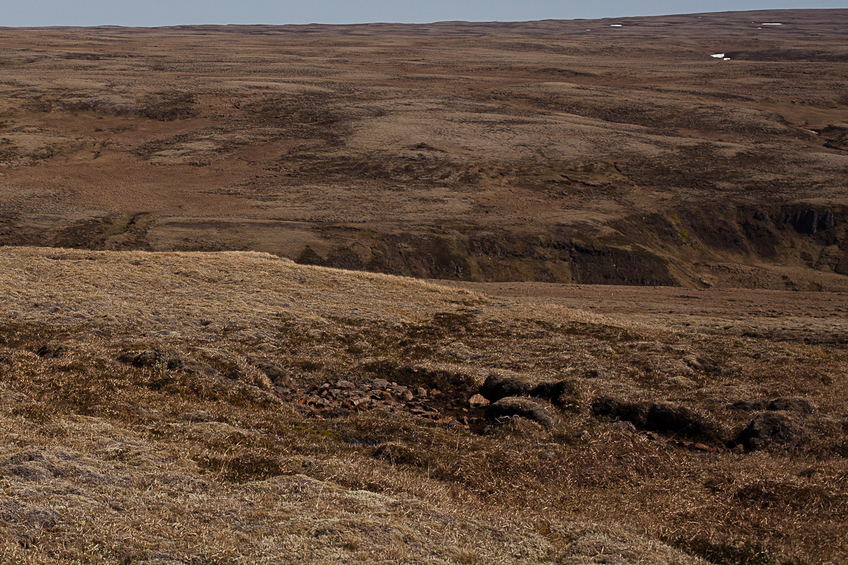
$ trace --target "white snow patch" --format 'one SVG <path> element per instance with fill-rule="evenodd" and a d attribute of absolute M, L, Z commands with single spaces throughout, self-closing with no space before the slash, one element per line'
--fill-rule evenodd
<path fill-rule="evenodd" d="M 717 54 L 712 54 L 711 57 L 716 58 L 723 58 L 725 57 L 725 53 L 715 53 Z"/>
<path fill-rule="evenodd" d="M 782 23 L 774 22 L 764 22 L 766 23 L 761 23 L 762 26 L 780 26 L 784 25 Z"/>
<path fill-rule="evenodd" d="M 622 27 L 622 24 L 611 24 L 610 27 Z"/>

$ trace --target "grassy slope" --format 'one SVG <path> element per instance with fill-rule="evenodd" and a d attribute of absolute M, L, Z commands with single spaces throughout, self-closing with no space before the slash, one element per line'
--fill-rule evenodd
<path fill-rule="evenodd" d="M 848 274 L 848 233 L 844 181 L 848 158 L 848 99 L 844 92 L 846 10 L 801 10 L 630 18 L 614 29 L 607 20 L 413 26 L 209 26 L 156 29 L 16 29 L 0 34 L 4 78 L 0 92 L 0 244 L 124 250 L 263 251 L 311 264 L 419 277 L 475 281 L 528 281 L 728 288 L 831 290 Z M 727 51 L 731 62 L 709 56 Z M 758 26 L 763 21 L 784 22 L 784 26 Z"/>
<path fill-rule="evenodd" d="M 694 562 L 701 556 L 720 563 L 844 562 L 848 491 L 846 451 L 844 316 L 812 320 L 809 343 L 756 335 L 757 319 L 752 317 L 744 330 L 707 313 L 699 323 L 671 328 L 665 320 L 595 314 L 558 303 L 493 297 L 401 278 L 307 267 L 268 255 L 73 251 L 63 249 L 1 248 L 0 289 L 6 303 L 0 318 L 0 391 L 2 419 L 0 530 L 4 562 L 179 562 L 198 563 L 311 562 L 508 563 L 559 562 Z M 808 435 L 802 444 L 749 453 L 725 448 L 722 437 L 695 444 L 682 434 L 650 432 L 594 415 L 588 409 L 601 396 L 632 402 L 669 401 L 706 416 L 726 438 L 745 426 L 753 414 L 727 409 L 729 403 L 745 399 L 800 398 L 815 406 L 811 414 L 791 413 Z M 442 392 L 443 411 L 454 416 L 435 423 L 404 409 L 359 411 L 333 416 L 298 402 L 315 385 L 345 379 L 360 385 L 381 377 Z M 547 405 L 554 424 L 548 429 L 521 418 L 486 423 L 464 402 L 491 373 L 531 382 L 568 380 L 573 398 L 567 411 Z"/>

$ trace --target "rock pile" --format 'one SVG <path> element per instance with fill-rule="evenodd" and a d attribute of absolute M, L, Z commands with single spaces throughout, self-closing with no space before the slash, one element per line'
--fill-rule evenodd
<path fill-rule="evenodd" d="M 359 382 L 339 380 L 334 383 L 327 382 L 301 396 L 298 402 L 317 411 L 321 414 L 333 416 L 372 410 L 381 410 L 385 412 L 404 412 L 440 423 L 453 423 L 455 418 L 442 412 L 445 402 L 440 391 L 421 387 L 409 387 L 381 378 L 377 378 L 369 381 Z"/>

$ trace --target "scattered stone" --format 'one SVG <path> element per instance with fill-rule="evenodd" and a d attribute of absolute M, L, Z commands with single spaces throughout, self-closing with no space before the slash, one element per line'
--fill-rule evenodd
<path fill-rule="evenodd" d="M 370 410 L 381 410 L 388 413 L 402 411 L 413 416 L 440 421 L 444 419 L 444 415 L 434 408 L 424 404 L 431 402 L 426 389 L 418 387 L 425 392 L 416 397 L 409 387 L 388 382 L 384 379 L 375 379 L 364 383 L 340 380 L 334 384 L 326 382 L 306 393 L 292 399 L 308 409 L 317 416 L 337 416 L 346 415 L 351 412 L 358 412 Z"/>
<path fill-rule="evenodd" d="M 497 421 L 503 418 L 508 418 L 518 416 L 537 422 L 547 428 L 553 424 L 552 419 L 546 408 L 538 403 L 528 398 L 520 397 L 506 397 L 499 400 L 487 408 L 485 416 L 489 421 Z"/>
<path fill-rule="evenodd" d="M 422 387 L 418 387 L 416 390 L 416 394 L 420 397 L 426 397 L 428 396 L 428 392 L 426 388 Z"/>
<path fill-rule="evenodd" d="M 755 417 L 744 430 L 743 429 L 732 443 L 743 446 L 746 451 L 754 451 L 774 447 L 797 447 L 809 440 L 809 433 L 788 415 L 782 412 L 766 412 Z"/>
<path fill-rule="evenodd" d="M 473 408 L 479 408 L 487 406 L 491 404 L 489 400 L 484 397 L 480 394 L 475 394 L 468 400 L 468 404 Z"/>

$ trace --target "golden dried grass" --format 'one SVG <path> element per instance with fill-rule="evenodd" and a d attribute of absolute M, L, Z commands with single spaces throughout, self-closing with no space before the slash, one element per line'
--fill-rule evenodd
<path fill-rule="evenodd" d="M 125 253 L 3 247 L 0 251 L 0 286 L 10 305 L 0 315 L 0 406 L 3 443 L 0 464 L 5 501 L 0 509 L 3 560 L 22 563 L 81 562 L 303 562 L 585 563 L 597 560 L 695 563 L 700 555 L 717 563 L 841 562 L 848 492 L 845 458 L 845 352 L 837 343 L 800 343 L 715 334 L 701 328 L 673 330 L 661 320 L 630 323 L 625 315 L 601 315 L 556 301 L 489 296 L 401 278 L 300 266 L 272 256 L 253 253 Z M 491 372 L 531 382 L 569 378 L 578 389 L 576 409 L 556 414 L 550 430 L 518 418 L 479 434 L 401 413 L 365 412 L 329 418 L 302 408 L 290 393 L 342 377 L 360 382 L 392 374 L 448 378 L 478 385 Z M 745 425 L 751 414 L 727 409 L 729 402 L 747 398 L 804 397 L 817 407 L 803 419 L 811 440 L 797 449 L 743 453 L 712 444 L 707 452 L 668 435 L 649 434 L 590 414 L 591 398 L 610 394 L 626 400 L 672 402 L 710 413 L 729 434 Z M 256 359 L 273 360 L 286 374 L 285 383 L 272 382 Z"/>

